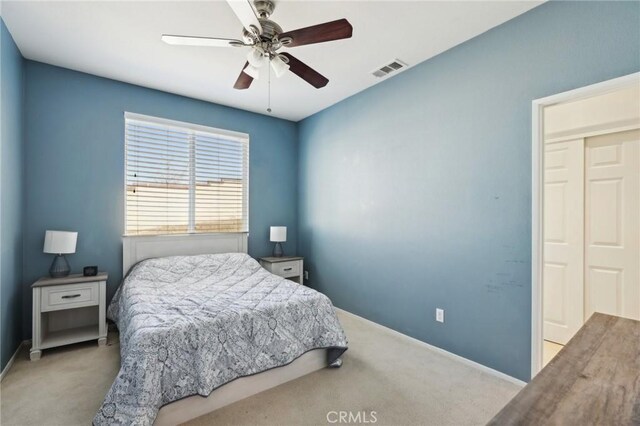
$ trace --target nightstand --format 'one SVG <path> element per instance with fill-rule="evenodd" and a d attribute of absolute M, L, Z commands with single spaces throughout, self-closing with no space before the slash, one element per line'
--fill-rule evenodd
<path fill-rule="evenodd" d="M 106 282 L 109 275 L 102 271 L 97 276 L 87 277 L 80 274 L 76 274 L 61 278 L 42 277 L 32 285 L 33 299 L 33 306 L 32 347 L 30 353 L 30 357 L 32 361 L 40 359 L 41 353 L 45 349 L 85 341 L 97 339 L 100 347 L 107 343 L 106 310 Z"/>
<path fill-rule="evenodd" d="M 303 284 L 303 276 L 304 272 L 303 267 L 303 257 L 264 257 L 259 259 L 261 266 L 274 274 L 291 280 L 300 284 Z"/>

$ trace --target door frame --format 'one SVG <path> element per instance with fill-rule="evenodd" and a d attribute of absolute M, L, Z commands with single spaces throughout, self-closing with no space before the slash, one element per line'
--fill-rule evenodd
<path fill-rule="evenodd" d="M 538 99 L 532 101 L 532 217 L 532 240 L 531 283 L 532 288 L 531 301 L 531 379 L 542 369 L 543 353 L 543 284 L 542 279 L 543 257 L 543 190 L 544 186 L 543 182 L 544 174 L 543 170 L 544 130 L 543 111 L 545 107 L 560 103 L 579 100 L 616 91 L 640 82 L 640 71 L 628 75 L 572 90 Z"/>

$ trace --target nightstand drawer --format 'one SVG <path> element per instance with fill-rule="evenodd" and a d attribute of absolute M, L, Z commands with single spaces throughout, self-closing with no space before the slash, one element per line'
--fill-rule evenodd
<path fill-rule="evenodd" d="M 41 299 L 41 311 L 43 312 L 90 306 L 99 305 L 99 286 L 95 283 L 90 283 L 63 285 L 56 286 L 48 288 L 44 286 L 41 290 L 42 292 Z"/>
<path fill-rule="evenodd" d="M 282 262 L 274 263 L 272 267 L 272 273 L 286 278 L 289 277 L 299 276 L 301 274 L 300 269 L 300 261 L 290 261 L 288 262 Z"/>

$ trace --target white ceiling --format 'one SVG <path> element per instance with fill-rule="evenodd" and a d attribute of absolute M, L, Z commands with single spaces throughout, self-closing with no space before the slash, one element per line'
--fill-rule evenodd
<path fill-rule="evenodd" d="M 24 57 L 34 60 L 117 80 L 265 114 L 267 106 L 267 78 L 258 79 L 248 90 L 238 91 L 232 87 L 245 61 L 246 48 L 208 48 L 165 45 L 159 38 L 164 33 L 231 38 L 241 38 L 241 25 L 225 1 L 62 1 L 2 1 L 2 16 Z M 541 1 L 480 1 L 458 2 L 395 1 L 289 1 L 279 0 L 272 18 L 286 31 L 346 17 L 354 27 L 352 39 L 292 48 L 287 50 L 331 80 L 325 88 L 316 89 L 291 73 L 271 82 L 272 116 L 298 121 L 369 87 L 383 80 L 372 76 L 371 72 L 397 58 L 413 66 L 539 5 Z"/>

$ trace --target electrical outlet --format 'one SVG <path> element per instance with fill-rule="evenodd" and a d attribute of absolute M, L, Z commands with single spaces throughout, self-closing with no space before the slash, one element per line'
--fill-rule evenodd
<path fill-rule="evenodd" d="M 439 322 L 444 323 L 444 310 L 439 308 L 437 308 L 436 311 L 436 321 Z"/>
<path fill-rule="evenodd" d="M 307 280 L 309 279 L 309 271 L 305 270 L 304 273 L 304 279 Z"/>

